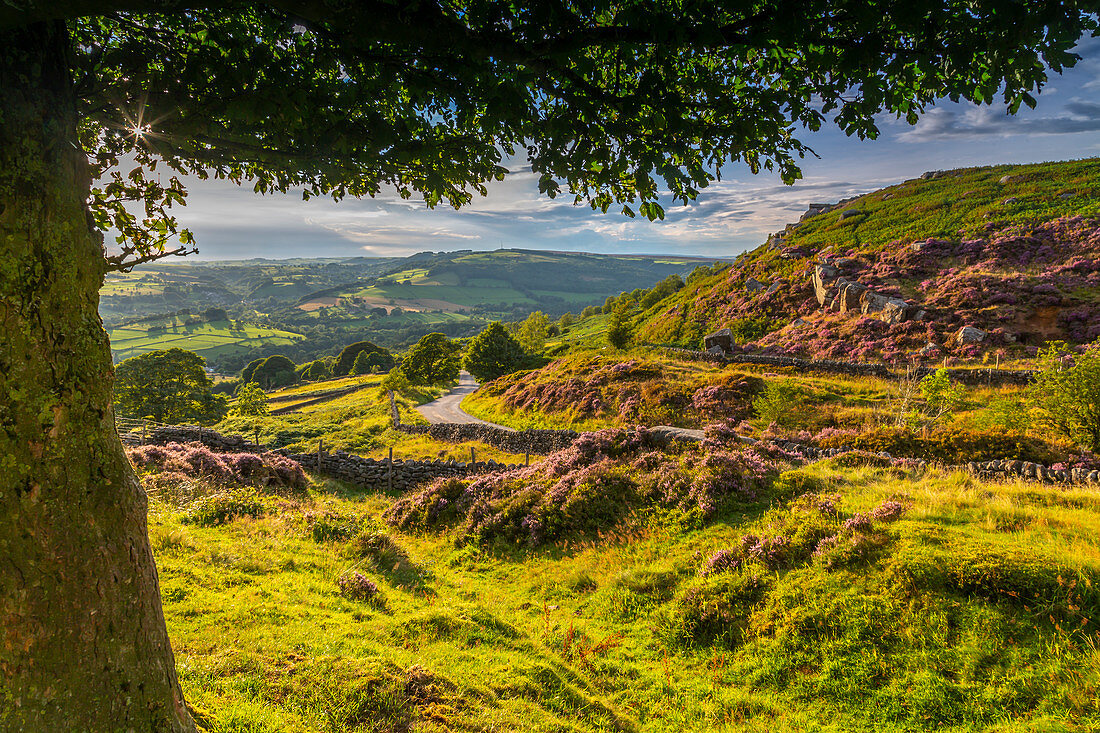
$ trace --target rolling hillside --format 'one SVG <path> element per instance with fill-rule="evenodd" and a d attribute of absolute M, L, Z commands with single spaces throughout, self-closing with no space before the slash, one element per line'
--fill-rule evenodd
<path fill-rule="evenodd" d="M 753 351 L 843 359 L 892 359 L 917 351 L 934 358 L 949 355 L 973 359 L 988 352 L 1006 357 L 1029 355 L 1046 340 L 1061 339 L 1081 344 L 1100 335 L 1100 160 L 976 168 L 937 172 L 810 212 L 723 271 L 694 282 L 641 314 L 636 322 L 639 341 L 699 348 L 705 334 L 726 326 L 732 329 L 740 347 Z"/>
<path fill-rule="evenodd" d="M 210 363 L 217 363 L 231 356 L 250 353 L 260 347 L 284 347 L 298 344 L 306 338 L 301 334 L 229 320 L 205 321 L 187 315 L 175 315 L 136 322 L 108 329 L 115 362 L 151 351 L 176 347 L 196 352 Z"/>

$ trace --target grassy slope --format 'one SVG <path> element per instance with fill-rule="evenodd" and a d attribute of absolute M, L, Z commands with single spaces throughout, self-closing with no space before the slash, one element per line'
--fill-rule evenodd
<path fill-rule="evenodd" d="M 887 548 L 866 566 L 831 571 L 815 563 L 768 574 L 768 592 L 730 620 L 744 628 L 743 641 L 732 646 L 678 643 L 669 635 L 703 558 L 767 523 L 766 505 L 698 529 L 655 520 L 603 539 L 540 550 L 456 548 L 445 534 L 387 534 L 409 557 L 377 563 L 352 551 L 352 541 L 314 541 L 305 516 L 356 517 L 370 529 L 390 497 L 349 493 L 334 483 L 319 486 L 312 503 L 282 503 L 268 516 L 208 528 L 181 523 L 181 512 L 155 501 L 149 519 L 169 628 L 185 693 L 215 731 L 398 731 L 402 730 L 705 731 L 1086 731 L 1100 726 L 1097 696 L 1100 668 L 1091 621 L 1074 607 L 1072 582 L 1100 573 L 1100 505 L 1094 492 L 1020 484 L 985 484 L 955 473 L 908 477 L 893 470 L 820 465 L 803 470 L 822 490 L 840 492 L 843 512 L 865 511 L 887 497 L 905 493 L 915 504 L 901 521 L 889 526 Z M 374 578 L 386 598 L 381 608 L 339 597 L 334 580 L 352 567 Z M 434 692 L 418 693 L 412 679 L 431 679 Z"/>
<path fill-rule="evenodd" d="M 734 268 L 694 283 L 656 305 L 638 319 L 638 337 L 646 342 L 699 348 L 704 334 L 752 315 L 772 320 L 772 327 L 782 326 L 800 316 L 811 322 L 801 331 L 773 339 L 776 345 L 797 349 L 816 338 L 827 328 L 836 331 L 834 342 L 867 343 L 884 337 L 875 323 L 857 329 L 852 318 L 833 315 L 819 318 L 809 278 L 815 253 L 831 248 L 831 253 L 858 253 L 874 284 L 921 303 L 919 281 L 930 275 L 889 274 L 880 282 L 874 278 L 874 265 L 885 258 L 903 260 L 908 243 L 932 237 L 958 242 L 972 238 L 989 239 L 1015 226 L 1027 227 L 1067 216 L 1100 216 L 1100 159 L 1021 166 L 1007 165 L 960 170 L 932 180 L 911 180 L 861 197 L 835 210 L 787 228 L 782 246 L 795 254 L 787 259 L 780 257 L 780 247 L 763 246 L 741 257 Z M 965 293 L 928 293 L 938 309 L 932 318 L 948 320 L 935 338 L 944 338 L 953 312 L 960 311 L 985 326 L 1005 325 L 998 316 L 1006 313 L 1024 326 L 1031 316 L 1026 289 L 1016 310 L 988 308 L 999 283 L 1009 283 L 1017 273 L 1031 270 L 1006 262 L 1001 271 L 968 273 L 990 277 L 979 283 L 964 283 L 958 288 L 977 287 L 981 292 L 974 304 L 964 301 Z M 766 283 L 779 279 L 783 288 L 772 296 L 746 294 L 743 283 L 750 276 Z M 1088 292 L 1062 292 L 1064 308 L 1090 303 Z M 842 211 L 853 209 L 865 214 L 840 219 Z M 922 334 L 907 334 L 922 345 L 928 338 Z M 814 356 L 829 345 L 816 345 Z M 940 266 L 945 269 L 956 263 L 946 260 Z"/>
<path fill-rule="evenodd" d="M 258 433 L 261 444 L 275 448 L 284 447 L 296 452 L 316 451 L 319 439 L 328 451 L 341 450 L 376 458 L 385 458 L 392 447 L 395 459 L 444 459 L 469 460 L 471 447 L 479 460 L 494 460 L 505 463 L 522 463 L 525 456 L 506 452 L 480 442 L 448 443 L 437 441 L 423 435 L 410 435 L 393 430 L 390 426 L 389 403 L 386 393 L 376 387 L 369 387 L 335 399 L 302 407 L 300 412 L 276 416 L 250 417 L 229 417 L 214 427 L 225 434 L 241 434 L 250 438 Z M 273 407 L 282 407 L 310 399 L 310 395 L 354 383 L 377 384 L 382 377 L 363 376 L 297 386 L 269 393 L 269 398 L 292 397 L 289 401 L 273 403 Z M 425 421 L 413 407 L 439 397 L 448 387 L 420 389 L 398 400 L 402 421 L 407 424 L 421 424 Z"/>

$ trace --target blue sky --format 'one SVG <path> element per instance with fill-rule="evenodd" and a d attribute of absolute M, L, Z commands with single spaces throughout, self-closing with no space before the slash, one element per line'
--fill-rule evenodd
<path fill-rule="evenodd" d="M 947 103 L 932 108 L 915 127 L 884 117 L 877 141 L 850 139 L 834 128 L 800 136 L 821 158 L 804 160 L 803 180 L 789 187 L 767 172 L 755 176 L 741 165 L 724 168 L 722 181 L 705 190 L 691 206 L 670 205 L 664 222 L 629 220 L 617 213 L 602 214 L 572 203 L 572 196 L 562 195 L 554 202 L 538 194 L 536 177 L 519 164 L 503 182 L 491 184 L 488 196 L 457 212 L 449 207 L 428 210 L 421 201 L 405 201 L 394 195 L 335 203 L 329 200 L 301 201 L 300 194 L 262 196 L 224 182 L 190 180 L 188 206 L 177 210 L 178 220 L 196 234 L 201 259 L 403 255 L 425 250 L 488 249 L 503 247 L 618 253 L 662 253 L 730 257 L 760 244 L 768 234 L 797 219 L 809 202 L 830 202 L 919 176 L 923 171 L 989 164 L 1100 157 L 1100 41 L 1092 38 L 1077 49 L 1085 58 L 1064 76 L 1054 76 L 1038 98 L 1037 108 L 1009 117 L 1001 108 Z"/>

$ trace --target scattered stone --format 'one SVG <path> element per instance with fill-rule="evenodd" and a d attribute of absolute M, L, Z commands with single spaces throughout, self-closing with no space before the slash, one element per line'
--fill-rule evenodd
<path fill-rule="evenodd" d="M 955 334 L 955 341 L 960 345 L 979 343 L 983 341 L 987 337 L 988 333 L 982 330 L 972 326 L 964 326 Z"/>
<path fill-rule="evenodd" d="M 804 325 L 805 323 L 804 319 L 800 318 L 796 318 L 796 319 L 792 321 L 790 325 L 796 327 Z"/>
<path fill-rule="evenodd" d="M 1009 183 L 1013 181 L 1014 177 L 1011 175 L 1003 175 L 999 180 L 999 184 L 1004 185 Z"/>
<path fill-rule="evenodd" d="M 1018 198 L 1014 197 L 1008 197 L 1010 198 L 1006 198 L 1003 202 L 1004 205 L 1010 205 L 1018 203 Z"/>
<path fill-rule="evenodd" d="M 781 284 L 779 280 L 776 280 L 769 286 L 765 294 L 768 295 L 772 294 L 779 290 Z"/>
<path fill-rule="evenodd" d="M 894 196 L 894 192 L 888 192 L 881 197 L 881 200 L 885 201 L 893 197 Z"/>
<path fill-rule="evenodd" d="M 882 295 L 866 289 L 860 296 L 860 312 L 892 325 L 906 321 L 912 313 L 912 305 L 901 299 Z"/>
<path fill-rule="evenodd" d="M 715 348 L 720 349 L 721 353 L 731 353 L 735 344 L 731 329 L 725 328 L 705 336 L 704 341 L 704 347 L 708 352 L 715 353 L 711 350 Z"/>
<path fill-rule="evenodd" d="M 915 242 L 910 244 L 910 248 L 912 251 L 919 252 L 923 250 L 924 246 L 924 242 Z"/>
<path fill-rule="evenodd" d="M 749 292 L 754 292 L 767 288 L 764 284 L 758 280 L 752 277 L 751 277 L 746 280 L 745 285 L 745 289 Z"/>
<path fill-rule="evenodd" d="M 1075 197 L 1076 194 L 1072 192 L 1066 192 L 1068 193 L 1063 193 L 1059 195 L 1059 198 L 1065 200 L 1065 199 L 1069 199 Z"/>
<path fill-rule="evenodd" d="M 842 212 L 839 219 L 844 220 L 852 217 L 865 215 L 866 212 L 858 209 L 849 209 Z"/>

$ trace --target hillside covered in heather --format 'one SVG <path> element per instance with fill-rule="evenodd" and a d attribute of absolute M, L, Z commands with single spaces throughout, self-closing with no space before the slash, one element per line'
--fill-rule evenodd
<path fill-rule="evenodd" d="M 1100 337 L 1100 158 L 1079 161 L 938 171 L 871 193 L 811 211 L 756 249 L 741 256 L 733 266 L 692 282 L 642 313 L 636 320 L 637 341 L 700 348 L 705 334 L 730 327 L 739 350 L 849 360 L 898 359 L 917 352 L 926 357 L 1027 356 L 1049 339 L 1083 343 Z"/>

